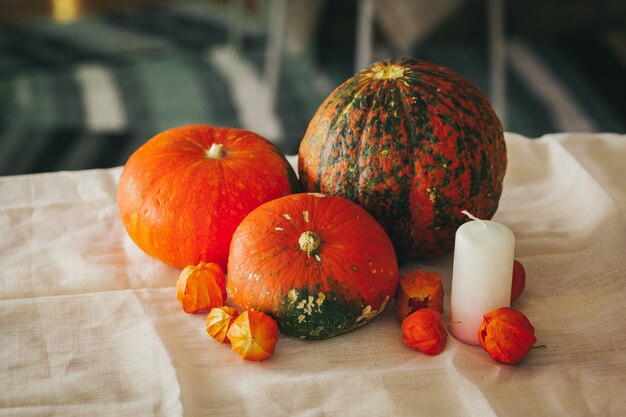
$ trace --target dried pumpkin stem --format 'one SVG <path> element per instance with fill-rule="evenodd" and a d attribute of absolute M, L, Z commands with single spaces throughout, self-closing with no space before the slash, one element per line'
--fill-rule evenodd
<path fill-rule="evenodd" d="M 321 240 L 318 234 L 312 231 L 304 231 L 299 238 L 299 244 L 301 250 L 307 252 L 308 257 L 310 257 L 311 252 L 317 250 L 321 243 Z"/>
<path fill-rule="evenodd" d="M 389 79 L 396 79 L 404 77 L 404 68 L 399 65 L 385 65 L 376 69 L 374 72 L 373 77 L 376 79 L 380 79 L 384 80 Z"/>
<path fill-rule="evenodd" d="M 205 155 L 209 158 L 214 159 L 220 159 L 224 157 L 226 153 L 223 149 L 223 144 L 213 143 L 209 149 L 205 151 Z"/>

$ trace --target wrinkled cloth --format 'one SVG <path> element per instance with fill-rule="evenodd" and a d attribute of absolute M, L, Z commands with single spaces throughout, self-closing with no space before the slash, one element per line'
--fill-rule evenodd
<path fill-rule="evenodd" d="M 526 267 L 527 289 L 512 306 L 523 312 L 535 326 L 538 345 L 517 367 L 495 363 L 481 347 L 463 344 L 450 336 L 441 354 L 430 357 L 404 346 L 392 305 L 367 325 L 345 335 L 322 341 L 304 341 L 282 335 L 271 359 L 258 363 L 241 360 L 228 345 L 216 342 L 205 332 L 205 314 L 185 314 L 176 299 L 175 283 L 180 271 L 144 254 L 127 236 L 116 209 L 116 185 L 122 168 L 0 177 L 0 416 L 319 416 L 326 415 L 359 416 L 621 416 L 626 415 L 626 265 L 626 134 L 555 134 L 532 140 L 508 132 L 506 138 L 509 161 L 500 206 L 493 220 L 506 224 L 516 234 L 516 257 Z M 440 272 L 446 292 L 444 322 L 449 319 L 452 253 L 434 260 L 416 261 L 402 266 L 402 272 L 417 267 Z"/>

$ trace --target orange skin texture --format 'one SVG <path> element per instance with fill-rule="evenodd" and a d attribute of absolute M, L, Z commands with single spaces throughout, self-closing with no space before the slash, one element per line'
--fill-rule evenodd
<path fill-rule="evenodd" d="M 179 268 L 204 262 L 215 262 L 225 269 L 231 237 L 238 224 L 250 211 L 266 201 L 286 195 L 298 189 L 295 173 L 281 152 L 271 143 L 257 134 L 243 130 L 202 125 L 190 125 L 171 129 L 156 135 L 133 153 L 125 165 L 119 181 L 117 197 L 121 219 L 130 237 L 146 253 L 168 264 Z M 224 157 L 217 159 L 208 157 L 206 153 L 214 143 L 223 145 Z"/>
<path fill-rule="evenodd" d="M 176 285 L 177 297 L 182 306 L 184 311 L 190 314 L 205 310 L 209 310 L 215 307 L 221 307 L 227 297 L 225 276 L 223 270 L 219 265 L 212 263 L 201 263 L 196 266 L 191 265 L 184 268 L 179 277 Z"/>
<path fill-rule="evenodd" d="M 398 320 L 402 322 L 407 316 L 421 308 L 429 308 L 440 313 L 444 312 L 443 304 L 444 292 L 441 280 L 440 274 L 436 272 L 431 272 L 417 269 L 403 274 L 400 278 L 395 301 Z"/>
<path fill-rule="evenodd" d="M 518 261 L 514 260 L 512 280 L 511 298 L 511 302 L 512 302 L 519 298 L 523 292 L 525 288 L 526 276 L 525 270 L 522 264 Z"/>
<path fill-rule="evenodd" d="M 228 331 L 227 336 L 231 343 L 233 350 L 241 357 L 247 360 L 260 361 L 269 358 L 273 353 L 278 340 L 278 327 L 275 321 L 269 316 L 263 313 L 251 310 L 247 310 L 234 320 Z"/>
<path fill-rule="evenodd" d="M 532 348 L 536 341 L 534 334 L 534 328 L 528 319 L 520 312 L 507 306 L 493 311 L 484 316 L 484 320 L 478 331 L 478 338 L 481 345 L 489 354 L 495 360 L 502 363 L 514 365 L 520 362 Z"/>
<path fill-rule="evenodd" d="M 230 297 L 242 308 L 266 312 L 277 320 L 283 332 L 292 336 L 308 338 L 325 338 L 340 334 L 364 324 L 385 308 L 387 301 L 393 297 L 397 286 L 398 267 L 392 243 L 380 225 L 361 207 L 341 197 L 302 193 L 288 196 L 263 204 L 247 216 L 234 234 L 230 251 L 228 285 Z M 318 250 L 310 254 L 302 250 L 299 243 L 300 236 L 307 231 L 314 231 L 321 240 Z M 355 312 L 353 321 L 340 323 L 346 316 L 339 313 L 331 319 L 329 309 L 333 303 L 341 303 L 348 313 Z M 300 303 L 309 301 L 289 298 L 304 293 L 311 294 L 311 315 L 295 308 Z M 314 329 L 313 321 L 318 319 L 326 334 L 316 335 L 304 330 L 309 325 Z M 288 308 L 294 306 L 295 315 L 289 315 Z M 368 314 L 361 314 L 366 305 Z M 302 312 L 303 318 L 295 319 Z M 317 298 L 323 293 L 324 299 Z"/>
<path fill-rule="evenodd" d="M 441 316 L 437 311 L 427 308 L 423 308 L 411 314 L 402 321 L 402 335 L 404 343 L 408 346 L 429 355 L 436 355 L 442 351 L 445 345 L 447 338 L 447 332 Z"/>
<path fill-rule="evenodd" d="M 227 336 L 227 332 L 232 324 L 239 315 L 239 314 L 236 308 L 228 306 L 218 307 L 212 308 L 206 319 L 206 329 L 208 334 L 216 340 L 222 343 L 229 343 L 230 341 Z"/>

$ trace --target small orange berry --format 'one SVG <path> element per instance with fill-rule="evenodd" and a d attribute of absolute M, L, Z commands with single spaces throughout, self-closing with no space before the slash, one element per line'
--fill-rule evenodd
<path fill-rule="evenodd" d="M 196 266 L 191 265 L 184 268 L 179 276 L 176 286 L 177 292 L 177 298 L 181 304 L 185 312 L 189 313 L 193 313 L 204 310 L 209 310 L 214 307 L 222 307 L 227 296 L 226 289 L 226 281 L 224 273 L 222 269 L 218 264 L 212 263 L 201 263 Z"/>
<path fill-rule="evenodd" d="M 424 308 L 416 311 L 403 320 L 402 325 L 402 335 L 404 343 L 411 348 L 418 350 L 428 355 L 437 355 L 444 348 L 447 338 L 447 332 L 440 313 L 434 310 Z"/>
<path fill-rule="evenodd" d="M 278 326 L 274 319 L 267 315 L 261 312 L 250 310 L 246 310 L 233 322 L 226 335 L 230 339 L 233 350 L 244 359 L 258 361 L 266 359 L 272 355 L 278 340 Z"/>
<path fill-rule="evenodd" d="M 478 331 L 478 338 L 481 345 L 495 361 L 513 365 L 519 363 L 523 358 L 532 348 L 536 341 L 534 334 L 534 328 L 528 319 L 520 312 L 512 308 L 507 307 L 503 307 L 484 315 L 484 319 Z"/>
<path fill-rule="evenodd" d="M 431 272 L 417 269 L 403 274 L 399 279 L 399 283 L 395 299 L 396 311 L 399 321 L 403 320 L 412 313 L 422 308 L 428 308 L 443 313 L 443 304 L 444 292 L 439 272 Z"/>
<path fill-rule="evenodd" d="M 212 309 L 208 315 L 206 321 L 206 329 L 209 335 L 219 342 L 226 343 L 230 342 L 227 336 L 227 333 L 230 327 L 239 314 L 236 308 L 227 306 L 217 307 Z"/>
<path fill-rule="evenodd" d="M 512 280 L 511 298 L 511 302 L 515 301 L 521 295 L 525 288 L 525 284 L 526 278 L 525 270 L 522 264 L 518 261 L 514 260 Z"/>

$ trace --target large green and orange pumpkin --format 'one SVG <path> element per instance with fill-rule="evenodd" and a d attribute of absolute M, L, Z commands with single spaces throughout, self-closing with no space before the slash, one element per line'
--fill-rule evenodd
<path fill-rule="evenodd" d="M 398 281 L 398 267 L 393 245 L 383 229 L 367 211 L 347 199 L 315 193 L 302 193 L 289 195 L 266 203 L 253 210 L 239 225 L 232 238 L 228 266 L 228 288 L 230 296 L 242 309 L 252 309 L 269 314 L 276 320 L 281 331 L 288 335 L 308 339 L 323 339 L 341 334 L 365 324 L 382 311 L 393 297 Z"/>
<path fill-rule="evenodd" d="M 424 61 L 412 59 L 401 59 L 375 63 L 343 83 L 322 103 L 310 123 L 299 149 L 299 171 L 301 184 L 305 190 L 339 195 L 358 203 L 368 210 L 388 232 L 400 259 L 439 256 L 452 248 L 456 229 L 467 219 L 460 211 L 467 210 L 482 219 L 490 219 L 498 207 L 507 160 L 502 126 L 487 99 L 471 82 L 449 69 Z"/>
<path fill-rule="evenodd" d="M 121 219 L 132 240 L 148 254 L 166 263 L 179 268 L 204 262 L 215 262 L 225 269 L 232 234 L 242 219 L 251 211 L 264 202 L 295 192 L 298 187 L 295 173 L 281 152 L 271 143 L 257 134 L 243 130 L 203 125 L 191 125 L 170 129 L 155 136 L 134 152 L 125 165 L 119 181 L 117 197 Z"/>

